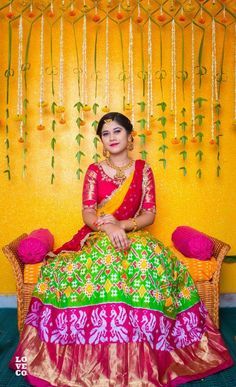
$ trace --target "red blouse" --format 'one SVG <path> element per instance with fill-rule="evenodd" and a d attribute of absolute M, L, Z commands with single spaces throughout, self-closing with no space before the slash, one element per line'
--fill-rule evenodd
<path fill-rule="evenodd" d="M 83 208 L 92 208 L 96 209 L 98 204 L 103 200 L 109 197 L 113 191 L 119 187 L 120 183 L 108 176 L 103 169 L 101 163 L 92 163 L 88 168 L 85 176 L 83 190 Z M 146 162 L 143 171 L 143 191 L 144 189 L 142 205 L 139 211 L 148 211 L 156 213 L 155 194 L 155 185 L 153 173 L 151 168 Z"/>

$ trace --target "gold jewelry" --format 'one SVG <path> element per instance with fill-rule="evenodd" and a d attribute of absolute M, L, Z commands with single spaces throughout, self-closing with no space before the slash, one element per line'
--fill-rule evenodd
<path fill-rule="evenodd" d="M 124 180 L 126 177 L 125 173 L 124 175 L 124 170 L 125 170 L 132 166 L 133 162 L 132 158 L 127 165 L 123 166 L 117 166 L 114 164 L 113 164 L 107 157 L 106 162 L 108 165 L 109 166 L 117 171 L 117 172 L 114 177 L 116 179 L 120 180 Z"/>
<path fill-rule="evenodd" d="M 138 229 L 138 225 L 135 219 L 136 218 L 130 218 L 130 219 L 133 223 L 134 225 L 132 231 L 136 231 Z"/>
<path fill-rule="evenodd" d="M 130 151 L 132 151 L 134 148 L 133 142 L 134 140 L 132 135 L 131 134 L 131 139 L 132 140 L 128 141 L 127 149 Z"/>
<path fill-rule="evenodd" d="M 109 156 L 109 151 L 103 147 L 103 156 L 106 158 L 110 157 Z"/>
<path fill-rule="evenodd" d="M 108 124 L 114 120 L 110 119 L 105 119 L 104 122 L 105 125 Z"/>

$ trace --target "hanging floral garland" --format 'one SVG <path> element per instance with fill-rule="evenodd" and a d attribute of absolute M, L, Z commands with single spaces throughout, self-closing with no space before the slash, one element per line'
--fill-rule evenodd
<path fill-rule="evenodd" d="M 7 88 L 6 96 L 6 114 L 5 135 L 5 142 L 4 140 L 6 152 L 5 156 L 6 162 L 6 168 L 4 171 L 5 174 L 7 174 L 8 180 L 12 180 L 11 179 L 10 156 L 9 155 L 10 142 L 9 137 L 9 127 L 8 123 L 9 117 L 10 116 L 8 104 L 9 104 L 9 98 L 10 80 L 10 76 L 14 76 L 14 71 L 11 67 L 11 58 L 12 38 L 12 29 L 10 21 L 8 23 L 8 67 L 6 71 L 5 70 L 6 84 L 6 90 Z"/>
<path fill-rule="evenodd" d="M 134 55 L 133 50 L 134 52 L 133 37 L 133 24 L 132 19 L 130 16 L 129 23 L 129 36 L 128 57 L 128 77 L 127 98 L 127 102 L 124 108 L 128 111 L 132 110 L 131 111 L 131 120 L 133 127 L 135 122 L 134 99 Z"/>
<path fill-rule="evenodd" d="M 196 144 L 197 140 L 195 125 L 195 28 L 194 23 L 192 20 L 191 27 L 191 117 L 192 135 L 191 142 Z M 196 158 L 197 157 L 199 162 L 201 162 L 202 161 L 203 153 L 202 149 L 198 149 L 198 150 L 195 154 Z M 200 166 L 196 172 L 197 178 L 201 178 L 202 174 L 202 170 Z M 199 137 L 199 142 L 201 142 L 202 138 L 203 137 Z"/>
<path fill-rule="evenodd" d="M 24 138 L 23 129 L 24 126 L 23 121 L 23 92 L 22 71 L 22 67 L 23 59 L 22 61 L 23 55 L 23 29 L 22 14 L 19 19 L 18 36 L 18 72 L 17 93 L 17 111 L 16 115 L 15 120 L 19 122 L 19 142 L 24 142 Z"/>
<path fill-rule="evenodd" d="M 45 127 L 43 123 L 43 109 L 46 105 L 46 103 L 44 99 L 44 15 L 42 14 L 41 18 L 41 22 L 40 41 L 40 85 L 39 104 L 39 124 L 37 127 L 38 130 L 42 130 L 46 128 Z"/>
<path fill-rule="evenodd" d="M 212 22 L 212 39 L 211 44 L 212 42 L 212 47 L 211 54 L 212 52 L 211 59 L 211 140 L 210 140 L 212 144 L 215 144 L 215 127 L 214 120 L 215 122 L 214 115 L 214 105 L 215 101 L 218 101 L 218 92 L 217 88 L 216 71 L 216 33 L 215 24 L 215 20 L 213 17 Z"/>
<path fill-rule="evenodd" d="M 171 102 L 170 104 L 171 114 L 174 118 L 174 137 L 172 140 L 172 144 L 178 144 L 179 142 L 177 130 L 177 106 L 176 85 L 176 36 L 175 21 L 176 20 L 172 19 L 171 40 Z"/>
<path fill-rule="evenodd" d="M 65 124 L 65 117 L 64 96 L 64 18 L 65 17 L 61 16 L 60 21 L 60 33 L 59 54 L 59 103 L 56 110 L 60 115 L 59 123 L 61 124 Z"/>
<path fill-rule="evenodd" d="M 83 19 L 83 29 L 82 48 L 82 81 L 81 85 L 82 87 L 82 91 L 81 93 L 82 97 L 83 111 L 89 111 L 92 109 L 91 108 L 88 104 L 87 84 L 87 16 L 88 15 L 84 14 Z M 82 114 L 82 118 L 83 120 L 83 116 Z"/>
<path fill-rule="evenodd" d="M 107 14 L 106 18 L 106 22 L 105 43 L 105 92 L 104 105 L 102 109 L 103 112 L 109 112 L 110 100 L 109 78 L 109 18 Z"/>
<path fill-rule="evenodd" d="M 150 17 L 149 16 L 148 23 L 148 66 L 147 93 L 147 121 L 146 134 L 149 135 L 151 134 L 150 123 L 150 118 L 153 118 L 153 80 L 152 73 L 153 69 L 152 64 L 153 55 L 152 48 L 152 25 Z"/>
<path fill-rule="evenodd" d="M 27 135 L 24 129 L 24 125 L 26 124 L 26 117 L 24 117 L 23 110 L 23 78 L 22 74 L 23 66 L 23 18 L 21 14 L 19 21 L 18 36 L 18 76 L 17 99 L 17 112 L 16 119 L 19 123 L 19 137 L 18 142 L 23 143 L 22 154 L 22 175 L 23 179 L 25 177 L 26 169 L 27 169 L 26 164 L 26 155 L 27 151 L 26 144 L 26 137 Z"/>
<path fill-rule="evenodd" d="M 236 126 L 236 22 L 234 25 L 234 114 L 233 125 Z"/>

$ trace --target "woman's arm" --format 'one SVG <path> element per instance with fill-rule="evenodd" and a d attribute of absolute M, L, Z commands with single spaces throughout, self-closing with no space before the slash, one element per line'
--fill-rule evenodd
<path fill-rule="evenodd" d="M 154 223 L 155 218 L 155 214 L 149 211 L 142 211 L 142 213 L 138 216 L 134 218 L 136 222 L 137 226 L 137 230 L 141 229 Z M 135 224 L 133 220 L 132 219 L 129 219 L 125 220 L 121 220 L 120 222 L 120 226 L 123 230 L 128 231 L 132 231 L 132 228 L 133 230 Z"/>
<path fill-rule="evenodd" d="M 96 222 L 98 218 L 96 214 L 96 210 L 92 208 L 87 208 L 82 210 L 82 215 L 84 223 L 88 225 L 92 230 L 97 231 L 99 227 L 95 226 L 95 222 Z"/>

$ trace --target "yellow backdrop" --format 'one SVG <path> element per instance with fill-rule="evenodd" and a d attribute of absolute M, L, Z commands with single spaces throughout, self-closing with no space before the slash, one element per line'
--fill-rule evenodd
<path fill-rule="evenodd" d="M 64 40 L 64 87 L 66 114 L 66 125 L 56 124 L 55 137 L 57 142 L 55 148 L 55 180 L 53 185 L 50 184 L 52 150 L 50 146 L 52 137 L 50 104 L 54 101 L 51 94 L 51 77 L 45 72 L 45 99 L 49 104 L 44 113 L 45 131 L 37 131 L 38 120 L 40 41 L 40 19 L 36 22 L 32 30 L 29 54 L 30 69 L 27 74 L 28 84 L 28 111 L 27 132 L 26 177 L 22 178 L 22 144 L 18 142 L 19 134 L 19 124 L 12 119 L 16 113 L 17 87 L 18 19 L 12 23 L 13 34 L 12 47 L 12 66 L 15 70 L 15 75 L 10 80 L 9 111 L 10 111 L 9 128 L 11 181 L 8 181 L 6 174 L 0 173 L 1 217 L 0 247 L 6 244 L 21 234 L 41 227 L 48 228 L 54 234 L 56 247 L 71 238 L 82 225 L 81 206 L 81 196 L 83 176 L 79 181 L 76 176 L 78 162 L 75 156 L 79 148 L 75 138 L 78 133 L 76 122 L 78 115 L 73 105 L 79 101 L 76 73 L 72 70 L 77 67 L 72 25 L 65 21 Z M 166 130 L 168 135 L 166 141 L 168 148 L 166 152 L 167 168 L 165 169 L 159 160 L 162 156 L 159 148 L 163 143 L 161 136 L 158 132 L 161 128 L 160 122 L 156 120 L 161 116 L 161 110 L 156 104 L 162 101 L 159 80 L 153 76 L 153 93 L 155 121 L 151 123 L 152 134 L 148 136 L 146 144 L 147 160 L 153 169 L 156 183 L 157 209 L 156 221 L 150 228 L 151 232 L 166 244 L 170 244 L 172 231 L 179 225 L 189 225 L 229 243 L 232 247 L 230 254 L 236 254 L 236 232 L 235 223 L 236 203 L 235 198 L 236 166 L 236 153 L 235 149 L 236 133 L 232 123 L 234 99 L 233 26 L 228 27 L 224 60 L 224 70 L 227 76 L 227 82 L 222 82 L 220 101 L 222 106 L 220 115 L 222 136 L 220 140 L 220 160 L 221 172 L 220 177 L 216 177 L 217 157 L 217 147 L 209 144 L 210 135 L 211 65 L 211 28 L 206 26 L 206 36 L 203 52 L 203 64 L 209 71 L 204 77 L 201 91 L 198 90 L 198 79 L 196 79 L 196 97 L 201 96 L 208 99 L 201 111 L 205 117 L 203 130 L 204 139 L 202 144 L 188 142 L 186 146 L 188 156 L 186 161 L 187 173 L 185 177 L 179 168 L 184 165 L 180 152 L 184 149 L 181 144 L 173 145 L 170 140 L 174 137 L 173 119 L 170 114 L 171 58 L 171 28 L 169 24 L 163 30 L 163 66 L 168 74 L 163 81 L 164 97 L 168 107 L 165 113 L 167 119 Z M 101 108 L 105 103 L 104 89 L 105 71 L 105 23 L 101 23 L 98 29 L 97 67 L 99 72 L 98 83 L 98 113 L 96 117 L 92 111 L 84 113 L 85 126 L 81 126 L 81 133 L 85 136 L 80 149 L 87 156 L 82 158 L 81 168 L 85 171 L 88 165 L 93 162 L 91 155 L 95 153 L 93 143 L 94 131 L 90 123 L 102 116 Z M 121 80 L 122 62 L 119 30 L 115 23 L 110 23 L 109 40 L 110 62 L 110 110 L 122 111 L 123 85 Z M 94 48 L 96 24 L 88 19 L 88 38 L 87 42 L 88 64 L 88 78 L 87 82 L 88 102 L 91 106 L 95 102 L 94 91 Z M 141 52 L 140 26 L 134 23 L 134 47 L 135 103 L 145 100 L 142 94 L 142 82 L 137 75 L 142 68 Z M 185 83 L 186 98 L 184 102 L 181 90 L 181 80 L 177 80 L 177 88 L 178 120 L 181 121 L 181 108 L 185 106 L 187 124 L 186 135 L 191 138 L 191 88 L 190 77 Z M 15 291 L 15 282 L 10 265 L 1 252 L 0 293 L 12 295 Z M 224 264 L 221 285 L 221 292 L 236 292 L 235 278 L 236 274 L 236 265 Z M 153 25 L 153 75 L 160 67 L 160 41 L 159 28 Z M 191 75 L 191 26 L 185 30 L 185 67 Z M 53 57 L 55 67 L 59 68 L 59 20 L 53 26 Z M 4 123 L 0 130 L 0 171 L 6 170 L 5 130 Z M 5 122 L 6 96 L 6 78 L 1 75 L 0 104 L 0 116 Z M 1 38 L 1 74 L 8 66 L 8 40 Z M 45 68 L 50 67 L 50 28 L 46 21 L 45 26 Z M 128 22 L 122 25 L 125 69 L 128 65 Z M 220 62 L 223 37 L 223 29 L 217 26 L 217 55 L 218 67 Z M 205 153 L 201 165 L 203 175 L 201 180 L 195 175 L 200 163 L 194 154 L 200 149 Z M 177 69 L 181 69 L 181 33 L 177 28 Z M 79 55 L 81 61 L 82 21 L 77 23 L 76 30 Z M 140 138 L 135 136 L 135 149 L 132 153 L 132 158 L 140 158 Z M 147 24 L 144 28 L 144 63 L 147 70 Z M 1 25 L 1 36 L 8 37 L 7 21 L 2 20 Z M 135 106 L 135 122 L 147 113 L 141 113 L 139 105 Z M 24 50 L 29 30 L 29 21 L 24 23 Z M 58 72 L 55 76 L 55 100 L 58 104 Z M 201 34 L 197 31 L 196 36 L 196 62 Z M 137 122 L 135 128 L 140 135 L 140 126 Z M 102 155 L 102 148 L 100 143 L 98 152 Z M 178 124 L 178 137 L 182 134 Z"/>

